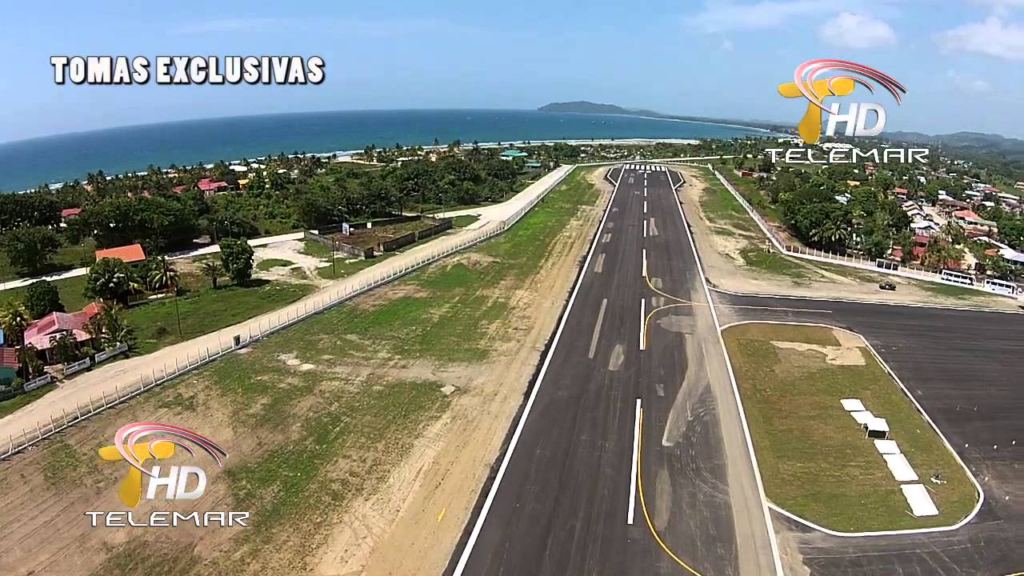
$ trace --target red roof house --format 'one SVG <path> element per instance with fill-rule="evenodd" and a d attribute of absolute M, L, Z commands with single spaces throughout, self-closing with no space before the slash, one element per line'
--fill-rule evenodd
<path fill-rule="evenodd" d="M 133 245 L 97 250 L 95 254 L 96 260 L 107 258 L 119 259 L 127 263 L 131 263 L 140 262 L 146 260 L 146 256 L 142 247 L 140 244 L 133 244 Z"/>
<path fill-rule="evenodd" d="M 71 314 L 59 312 L 54 312 L 34 322 L 27 327 L 24 334 L 24 343 L 30 344 L 38 350 L 44 351 L 52 347 L 51 338 L 63 332 L 69 332 L 77 342 L 83 342 L 91 340 L 92 336 L 84 329 L 89 321 L 100 312 L 101 306 L 96 303 L 92 303 L 79 312 Z"/>
<path fill-rule="evenodd" d="M 897 188 L 893 191 L 897 196 L 906 197 L 908 194 L 908 190 L 904 188 Z"/>
<path fill-rule="evenodd" d="M 177 186 L 172 189 L 175 194 L 180 194 L 186 190 L 187 186 L 181 185 L 182 186 Z"/>
<path fill-rule="evenodd" d="M 222 189 L 229 188 L 230 185 L 226 182 L 222 181 L 213 181 L 209 178 L 205 178 L 198 181 L 197 187 L 207 195 L 215 194 Z"/>
<path fill-rule="evenodd" d="M 69 208 L 62 210 L 61 215 L 62 219 L 66 219 L 77 216 L 82 212 L 82 208 Z"/>

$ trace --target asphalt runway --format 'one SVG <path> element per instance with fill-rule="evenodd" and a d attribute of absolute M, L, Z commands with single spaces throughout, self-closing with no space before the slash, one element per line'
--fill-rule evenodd
<path fill-rule="evenodd" d="M 628 166 L 608 174 L 618 183 L 562 325 L 525 409 L 525 419 L 510 439 L 512 448 L 498 461 L 497 479 L 484 488 L 481 501 L 447 572 L 470 575 L 581 575 L 774 574 L 772 539 L 743 437 L 724 356 L 673 188 L 680 177 L 663 169 L 647 172 Z M 639 474 L 632 473 L 639 459 Z"/>
<path fill-rule="evenodd" d="M 986 500 L 974 520 L 956 531 L 921 535 L 845 538 L 820 534 L 773 512 L 773 521 L 780 534 L 789 531 L 797 544 L 804 563 L 814 575 L 1004 575 L 1024 571 L 1024 379 L 1024 315 L 877 304 L 833 302 L 786 298 L 738 296 L 714 293 L 723 322 L 761 320 L 821 323 L 849 329 L 865 337 L 923 407 L 981 484 Z"/>

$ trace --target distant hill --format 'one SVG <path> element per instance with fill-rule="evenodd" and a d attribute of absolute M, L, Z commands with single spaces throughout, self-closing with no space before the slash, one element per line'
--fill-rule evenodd
<path fill-rule="evenodd" d="M 959 132 L 950 134 L 934 135 L 928 135 L 916 132 L 886 132 L 885 137 L 890 140 L 943 146 L 961 149 L 973 149 L 978 151 L 1002 153 L 1011 156 L 1024 155 L 1024 140 L 1004 137 L 1000 135 L 974 132 Z"/>
<path fill-rule="evenodd" d="M 730 124 L 776 131 L 792 131 L 792 126 L 784 124 L 749 120 L 724 119 L 693 116 L 672 115 L 644 109 L 632 109 L 610 104 L 602 104 L 585 101 L 576 101 L 572 102 L 551 103 L 536 109 L 542 112 L 576 113 L 587 114 L 606 114 L 627 115 L 711 123 L 722 124 Z"/>
<path fill-rule="evenodd" d="M 973 156 L 988 154 L 994 154 L 1014 163 L 1024 163 L 1024 140 L 1004 137 L 1000 135 L 974 132 L 961 132 L 939 135 L 929 135 L 917 132 L 897 132 L 885 132 L 883 138 L 888 141 L 920 144 L 955 150 Z M 626 108 L 611 104 L 602 104 L 585 101 L 553 103 L 538 108 L 539 112 L 549 112 L 628 115 L 724 124 L 732 124 L 765 129 L 778 132 L 793 133 L 794 124 L 763 121 L 703 117 L 696 116 L 670 115 L 648 110 Z"/>
<path fill-rule="evenodd" d="M 551 103 L 537 109 L 538 111 L 545 112 L 570 113 L 601 114 L 619 114 L 634 115 L 637 111 L 629 110 L 616 105 L 595 103 L 586 101 L 576 101 L 572 102 Z"/>

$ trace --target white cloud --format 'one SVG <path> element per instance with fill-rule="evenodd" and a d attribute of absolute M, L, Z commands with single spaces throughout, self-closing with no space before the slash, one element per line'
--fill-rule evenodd
<path fill-rule="evenodd" d="M 867 15 L 844 12 L 822 24 L 818 31 L 819 39 L 824 43 L 839 47 L 859 49 L 873 48 L 892 45 L 896 43 L 896 33 L 886 22 Z"/>
<path fill-rule="evenodd" d="M 947 51 L 955 51 L 974 52 L 1009 60 L 1024 60 L 1024 26 L 1012 24 L 1004 24 L 1000 18 L 993 16 L 988 18 L 983 22 L 962 25 L 939 35 L 938 40 L 941 46 Z"/>
<path fill-rule="evenodd" d="M 691 27 L 705 32 L 712 33 L 735 30 L 767 29 L 777 27 L 797 17 L 827 14 L 836 10 L 827 3 L 820 0 L 764 0 L 751 4 L 715 3 L 707 2 L 703 10 L 697 14 L 684 18 L 684 22 Z"/>
<path fill-rule="evenodd" d="M 721 50 L 726 51 L 733 51 L 734 47 L 733 43 L 727 38 L 722 38 L 720 46 Z"/>
<path fill-rule="evenodd" d="M 988 7 L 994 12 L 999 15 L 1005 15 L 1011 11 L 1011 10 L 1024 7 L 1024 0 L 971 0 L 972 4 Z"/>
<path fill-rule="evenodd" d="M 962 76 L 956 70 L 949 70 L 947 75 L 956 86 L 964 90 L 976 93 L 983 93 L 988 92 L 992 89 L 990 83 L 982 79 L 975 78 L 973 79 Z"/>

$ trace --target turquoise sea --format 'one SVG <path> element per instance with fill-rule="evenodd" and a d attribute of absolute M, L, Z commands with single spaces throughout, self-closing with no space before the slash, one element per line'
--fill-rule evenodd
<path fill-rule="evenodd" d="M 0 190 L 10 192 L 81 178 L 88 173 L 102 170 L 108 174 L 145 170 L 149 166 L 189 165 L 295 152 L 320 153 L 362 149 L 369 144 L 391 148 L 397 143 L 404 145 L 430 145 L 436 139 L 445 144 L 457 139 L 465 143 L 534 140 L 652 138 L 731 138 L 764 133 L 756 130 L 724 125 L 622 116 L 556 113 L 516 110 L 398 110 L 394 111 L 347 111 L 285 114 L 207 119 L 126 127 L 32 139 L 0 144 Z"/>

